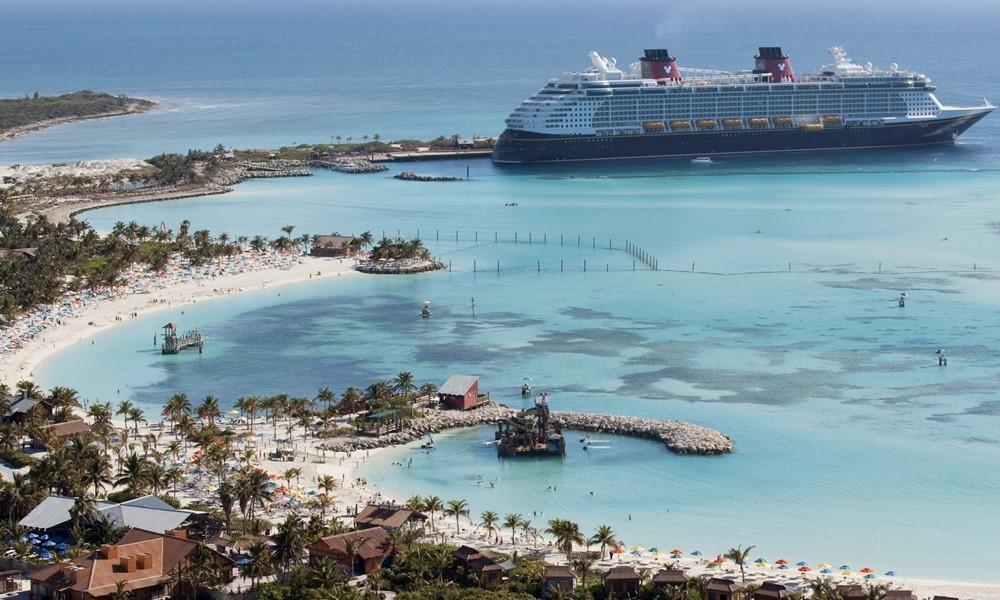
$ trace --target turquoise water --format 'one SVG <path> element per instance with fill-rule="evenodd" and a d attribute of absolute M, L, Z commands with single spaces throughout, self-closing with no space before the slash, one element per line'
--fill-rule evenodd
<path fill-rule="evenodd" d="M 481 441 L 491 436 L 486 428 L 446 436 L 431 455 L 400 448 L 372 460 L 363 475 L 399 498 L 420 492 L 468 499 L 474 512 L 518 510 L 539 524 L 554 516 L 576 519 L 587 529 L 608 522 L 631 544 L 716 551 L 737 544 L 757 544 L 764 556 L 871 565 L 909 575 L 995 581 L 1000 531 L 1000 373 L 998 367 L 1000 120 L 993 116 L 973 128 L 956 148 L 725 160 L 705 169 L 680 160 L 500 170 L 484 160 L 406 165 L 420 173 L 472 176 L 469 182 L 429 184 L 321 172 L 309 179 L 245 183 L 229 195 L 97 210 L 85 218 L 103 230 L 123 219 L 240 233 L 277 235 L 282 224 L 307 233 L 372 231 L 420 236 L 453 270 L 414 277 L 325 280 L 254 292 L 136 319 L 52 358 L 35 373 L 43 385 L 73 385 L 90 401 L 131 398 L 152 413 L 174 391 L 231 399 L 249 393 L 313 394 L 320 387 L 362 386 L 405 369 L 436 383 L 455 372 L 476 373 L 494 397 L 517 406 L 523 376 L 551 394 L 556 408 L 686 419 L 731 434 L 737 451 L 725 457 L 677 457 L 646 441 L 610 438 L 607 449 L 587 454 L 572 445 L 566 461 L 499 462 Z M 1000 96 L 1000 80 L 989 75 L 1000 15 L 992 3 L 958 0 L 947 11 L 919 2 L 842 3 L 836 11 L 777 0 L 764 7 L 741 3 L 502 3 L 296 2 L 277 12 L 271 4 L 174 2 L 160 6 L 105 0 L 84 4 L 13 0 L 5 4 L 4 36 L 0 37 L 0 94 L 53 93 L 88 87 L 157 98 L 164 109 L 143 115 L 54 128 L 0 145 L 0 162 L 55 162 L 104 157 L 139 156 L 224 144 L 259 147 L 379 133 L 384 137 L 497 134 L 508 111 L 549 77 L 584 64 L 586 50 L 596 49 L 628 62 L 642 47 L 665 45 L 687 65 L 729 69 L 747 67 L 756 45 L 781 43 L 802 72 L 817 68 L 827 45 L 844 44 L 856 59 L 917 68 L 933 77 L 944 101 L 972 103 Z M 207 333 L 206 353 L 162 357 L 150 341 L 167 319 Z M 620 250 L 627 239 L 658 258 L 661 271 L 651 272 Z M 417 318 L 423 299 L 432 301 L 433 319 Z M 936 349 L 946 348 L 952 364 L 936 367 Z M 402 455 L 415 459 L 410 469 L 391 466 Z M 911 297 L 905 310 L 894 305 L 901 290 Z M 480 473 L 496 487 L 475 486 Z"/>
<path fill-rule="evenodd" d="M 453 271 L 416 277 L 328 280 L 255 292 L 145 317 L 100 335 L 46 363 L 39 373 L 43 383 L 74 385 L 91 399 L 132 398 L 153 410 L 175 390 L 230 399 L 249 393 L 313 394 L 318 387 L 361 385 L 408 368 L 421 380 L 441 381 L 452 372 L 475 373 L 495 398 L 518 405 L 521 378 L 552 394 L 555 407 L 691 420 L 731 434 L 737 453 L 724 457 L 676 457 L 647 442 L 615 439 L 604 455 L 585 456 L 574 446 L 567 462 L 498 463 L 491 450 L 477 445 L 490 434 L 482 429 L 448 438 L 433 455 L 414 454 L 414 468 L 392 467 L 403 449 L 372 461 L 363 474 L 399 498 L 422 492 L 468 499 L 474 510 L 508 510 L 574 518 L 589 528 L 608 521 L 632 544 L 695 547 L 710 553 L 736 543 L 757 543 L 765 555 L 787 554 L 815 561 L 868 562 L 905 573 L 982 579 L 995 559 L 999 482 L 998 393 L 996 296 L 1000 264 L 995 226 L 997 173 L 960 166 L 974 150 L 961 147 L 928 152 L 814 158 L 789 168 L 764 161 L 726 161 L 705 170 L 686 163 L 656 163 L 519 171 L 496 170 L 486 161 L 470 162 L 471 181 L 430 185 L 322 172 L 309 179 L 247 183 L 225 196 L 112 208 L 87 214 L 88 221 L 103 229 L 120 220 L 173 224 L 183 217 L 212 230 L 276 232 L 286 222 L 309 232 L 382 230 L 420 234 Z M 165 319 L 203 330 L 210 340 L 205 354 L 163 358 L 151 344 L 151 335 Z M 618 249 L 628 238 L 660 259 L 661 271 L 651 273 Z M 417 164 L 421 172 L 464 173 L 464 163 Z M 475 487 L 476 474 L 501 478 L 493 489 Z M 945 347 L 952 365 L 937 368 L 933 351 Z M 423 299 L 432 301 L 433 319 L 417 318 Z M 954 557 L 933 554 L 940 546 L 963 549 Z M 894 300 L 905 289 L 911 301 L 904 310 Z"/>

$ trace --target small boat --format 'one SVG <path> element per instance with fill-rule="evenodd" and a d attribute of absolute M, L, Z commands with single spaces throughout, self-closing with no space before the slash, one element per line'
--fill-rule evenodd
<path fill-rule="evenodd" d="M 678 129 L 690 129 L 691 125 L 690 121 L 686 120 L 670 120 L 669 123 L 670 128 L 675 130 Z"/>
<path fill-rule="evenodd" d="M 429 450 L 435 448 L 435 444 L 434 443 L 433 438 L 429 437 L 427 441 L 420 445 L 421 450 L 422 449 Z"/>
<path fill-rule="evenodd" d="M 522 397 L 526 397 L 530 396 L 531 392 L 531 387 L 529 382 L 529 378 L 524 378 L 521 389 L 521 393 Z"/>
<path fill-rule="evenodd" d="M 709 157 L 705 156 L 701 156 L 695 158 L 691 160 L 691 164 L 713 164 L 714 161 Z"/>
<path fill-rule="evenodd" d="M 423 319 L 429 319 L 431 315 L 430 307 L 429 306 L 430 302 L 425 300 L 422 311 L 421 310 L 421 315 Z"/>

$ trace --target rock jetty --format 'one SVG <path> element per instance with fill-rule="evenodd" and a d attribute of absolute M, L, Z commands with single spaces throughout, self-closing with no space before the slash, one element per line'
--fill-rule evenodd
<path fill-rule="evenodd" d="M 441 176 L 419 175 L 412 171 L 404 171 L 394 175 L 395 179 L 410 181 L 429 182 L 447 182 L 460 181 L 460 177 L 446 176 Z"/>
<path fill-rule="evenodd" d="M 441 270 L 447 267 L 441 262 L 436 260 L 427 260 L 406 259 L 402 260 L 382 260 L 378 261 L 368 260 L 359 262 L 354 268 L 358 271 L 370 274 L 411 274 Z"/>
<path fill-rule="evenodd" d="M 643 438 L 661 441 L 670 452 L 685 455 L 697 454 L 704 455 L 726 454 L 732 452 L 732 442 L 727 436 L 715 430 L 681 421 L 650 419 L 635 417 L 589 413 L 553 412 L 553 419 L 563 429 L 577 430 Z M 379 437 L 356 437 L 332 439 L 323 445 L 327 451 L 343 451 L 364 450 L 410 443 L 428 435 L 451 429 L 473 427 L 504 421 L 519 412 L 503 405 L 491 402 L 468 411 L 427 410 L 424 417 L 404 422 L 404 430 Z"/>
<path fill-rule="evenodd" d="M 242 172 L 242 177 L 247 179 L 264 178 L 297 177 L 310 176 L 313 174 L 306 169 L 298 168 L 290 161 L 270 161 L 268 162 L 243 162 L 239 165 Z"/>
<path fill-rule="evenodd" d="M 345 173 L 354 174 L 366 174 L 382 172 L 389 170 L 385 166 L 363 158 L 353 157 L 349 158 L 330 160 L 312 160 L 308 161 L 308 165 L 314 167 L 330 169 Z"/>

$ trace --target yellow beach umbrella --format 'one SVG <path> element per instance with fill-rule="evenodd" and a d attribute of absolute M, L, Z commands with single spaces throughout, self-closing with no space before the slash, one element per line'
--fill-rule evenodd
<path fill-rule="evenodd" d="M 852 571 L 844 571 L 840 574 L 845 577 L 853 577 L 857 575 Z"/>
<path fill-rule="evenodd" d="M 824 562 L 820 562 L 815 566 L 820 569 L 830 568 L 833 566 L 828 563 Z"/>
<path fill-rule="evenodd" d="M 759 562 L 761 563 L 756 563 L 756 567 L 758 568 L 765 569 L 771 568 L 770 564 L 766 562 Z"/>

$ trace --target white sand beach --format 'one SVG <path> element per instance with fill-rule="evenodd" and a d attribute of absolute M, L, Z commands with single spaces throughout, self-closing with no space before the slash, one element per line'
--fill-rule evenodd
<path fill-rule="evenodd" d="M 125 274 L 123 285 L 113 288 L 66 295 L 60 302 L 33 310 L 23 315 L 10 327 L 0 331 L 0 380 L 11 386 L 24 379 L 31 379 L 33 369 L 48 357 L 101 331 L 131 318 L 172 307 L 199 302 L 230 294 L 288 284 L 312 279 L 356 275 L 353 259 L 318 258 L 269 252 L 258 254 L 248 252 L 200 267 L 193 268 L 174 263 L 162 274 L 154 274 L 145 269 L 136 269 Z"/>

